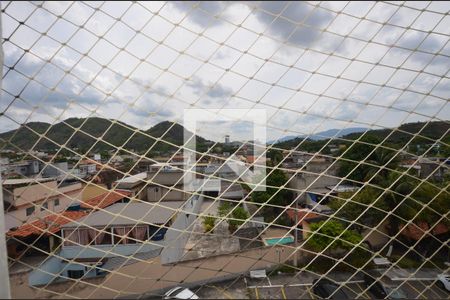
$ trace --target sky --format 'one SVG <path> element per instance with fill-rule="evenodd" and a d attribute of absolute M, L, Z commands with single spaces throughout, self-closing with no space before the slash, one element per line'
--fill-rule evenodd
<path fill-rule="evenodd" d="M 449 77 L 450 61 L 450 2 L 166 2 L 16 2 L 2 1 L 2 28 L 4 59 L 0 124 L 0 131 L 10 130 L 30 121 L 57 123 L 67 118 L 96 116 L 115 119 L 144 130 L 166 119 L 182 123 L 185 109 L 203 109 L 233 118 L 238 115 L 234 121 L 197 126 L 198 134 L 210 139 L 222 141 L 225 134 L 230 134 L 232 140 L 252 139 L 245 115 L 253 109 L 264 109 L 266 113 L 267 141 L 284 136 L 312 134 L 329 129 L 357 127 L 375 128 L 394 127 L 410 122 L 450 119 L 450 81 Z M 238 109 L 244 110 L 242 114 L 233 114 Z"/>

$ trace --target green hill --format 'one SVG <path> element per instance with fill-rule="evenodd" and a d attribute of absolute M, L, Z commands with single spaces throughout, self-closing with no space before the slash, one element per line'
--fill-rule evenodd
<path fill-rule="evenodd" d="M 424 122 L 406 123 L 395 129 L 391 129 L 371 130 L 367 133 L 381 140 L 385 139 L 387 136 L 386 143 L 398 144 L 402 145 L 408 142 L 413 138 L 414 138 L 414 143 L 433 143 L 428 139 L 437 140 L 444 136 L 448 138 L 450 126 L 450 122 L 440 121 L 436 121 L 434 122 Z M 361 136 L 361 133 L 353 133 L 343 137 L 343 138 L 353 140 Z M 415 137 L 413 136 L 416 134 L 426 138 Z"/>
<path fill-rule="evenodd" d="M 5 149 L 18 150 L 17 147 L 24 151 L 32 150 L 42 150 L 49 151 L 60 148 L 60 145 L 65 145 L 68 149 L 78 150 L 79 153 L 83 153 L 89 150 L 94 151 L 110 150 L 119 147 L 140 152 L 147 151 L 151 146 L 153 151 L 165 151 L 177 149 L 165 142 L 169 142 L 178 145 L 182 145 L 184 140 L 183 135 L 184 127 L 179 124 L 167 121 L 159 123 L 147 130 L 143 131 L 122 122 L 101 118 L 94 117 L 92 118 L 70 118 L 62 122 L 53 125 L 41 122 L 32 122 L 22 125 L 20 128 L 0 134 L 0 149 Z M 197 144 L 202 145 L 206 140 L 197 136 Z M 155 138 L 161 138 L 161 141 L 156 141 Z"/>
<path fill-rule="evenodd" d="M 273 147 L 285 149 L 292 149 L 298 146 L 298 150 L 302 151 L 313 152 L 321 151 L 322 154 L 330 154 L 328 144 L 343 144 L 348 145 L 352 143 L 364 134 L 364 137 L 371 137 L 384 145 L 398 149 L 408 144 L 411 149 L 427 149 L 436 141 L 442 137 L 442 142 L 446 144 L 450 144 L 450 123 L 445 121 L 436 121 L 434 122 L 420 122 L 403 124 L 397 128 L 376 130 L 369 130 L 364 133 L 351 133 L 339 138 L 333 138 L 331 142 L 329 139 L 317 141 L 301 138 L 300 137 L 275 144 Z M 442 145 L 440 155 L 446 156 L 450 154 L 450 150 L 448 146 Z"/>

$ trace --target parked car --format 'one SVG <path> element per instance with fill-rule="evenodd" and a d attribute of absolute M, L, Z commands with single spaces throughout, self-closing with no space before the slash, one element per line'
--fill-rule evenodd
<path fill-rule="evenodd" d="M 186 288 L 180 287 L 175 287 L 166 292 L 164 296 L 164 299 L 199 299 L 199 297 L 194 293 L 190 290 Z"/>
<path fill-rule="evenodd" d="M 313 293 L 319 297 L 321 298 L 328 299 L 350 299 L 350 297 L 344 292 L 343 287 L 338 285 L 330 280 L 326 279 L 317 279 L 313 281 Z"/>
<path fill-rule="evenodd" d="M 390 282 L 386 279 L 382 280 L 383 279 L 368 274 L 364 274 L 364 282 L 367 288 L 369 288 L 369 292 L 372 293 L 375 298 L 382 299 L 404 299 L 408 298 L 407 293 L 397 286 Z"/>
<path fill-rule="evenodd" d="M 439 275 L 438 276 L 438 281 L 436 283 L 439 287 L 447 291 L 450 291 L 450 275 L 446 274 L 441 274 Z"/>

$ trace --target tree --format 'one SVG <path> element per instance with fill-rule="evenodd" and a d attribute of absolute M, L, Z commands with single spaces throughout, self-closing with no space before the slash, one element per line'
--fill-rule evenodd
<path fill-rule="evenodd" d="M 245 222 L 249 217 L 249 213 L 243 208 L 239 206 L 238 206 L 233 209 L 233 210 L 231 214 L 232 219 L 229 219 L 228 222 L 229 226 L 229 230 L 231 233 L 235 232 L 237 228 Z"/>
<path fill-rule="evenodd" d="M 362 240 L 362 236 L 355 231 L 346 229 L 342 223 L 334 220 L 326 220 L 316 223 L 312 223 L 310 226 L 312 232 L 307 242 L 307 245 L 317 252 L 321 251 L 326 248 L 330 250 L 341 249 L 348 250 L 352 249 Z"/>
<path fill-rule="evenodd" d="M 269 200 L 269 204 L 280 205 L 280 206 L 290 204 L 292 197 L 292 192 L 285 188 L 280 188 L 287 183 L 288 179 L 282 170 L 276 168 L 266 179 L 266 191 L 257 191 L 252 193 L 252 201 L 260 203 L 264 203 Z"/>
<path fill-rule="evenodd" d="M 279 169 L 275 169 L 266 179 L 266 184 L 267 186 L 266 191 L 256 191 L 252 192 L 251 198 L 253 202 L 283 206 L 289 205 L 292 201 L 293 195 L 292 191 L 282 187 L 287 183 L 288 179 L 284 172 Z M 276 207 L 270 206 L 264 206 L 262 210 L 264 217 L 266 222 L 271 222 L 279 213 L 281 209 Z"/>
<path fill-rule="evenodd" d="M 358 141 L 354 141 L 345 151 L 342 156 L 343 160 L 339 161 L 338 176 L 343 177 L 359 182 L 364 182 L 366 176 L 366 172 L 367 165 L 360 164 L 361 161 L 366 160 L 371 160 L 371 153 L 374 149 L 376 145 L 380 144 L 381 140 L 374 136 L 366 135 Z"/>
<path fill-rule="evenodd" d="M 268 151 L 267 156 L 269 158 L 270 158 L 272 165 L 275 165 L 279 163 L 283 158 L 282 151 L 281 151 L 277 149 L 272 149 Z"/>
<path fill-rule="evenodd" d="M 425 222 L 431 225 L 436 224 L 450 209 L 449 193 L 444 186 L 440 187 L 425 181 L 420 180 L 408 174 L 402 174 L 396 171 L 389 171 L 383 176 L 379 174 L 373 178 L 372 182 L 375 186 L 367 186 L 357 191 L 354 195 L 351 193 L 340 194 L 338 198 L 331 199 L 329 206 L 337 211 L 336 216 L 352 221 L 372 227 L 379 225 L 389 212 L 387 219 L 388 225 L 388 234 L 393 237 L 399 232 L 401 225 L 405 223 L 405 220 L 414 220 L 415 223 L 421 222 Z M 355 227 L 361 230 L 363 226 L 357 225 Z M 445 217 L 443 222 L 450 225 Z"/>

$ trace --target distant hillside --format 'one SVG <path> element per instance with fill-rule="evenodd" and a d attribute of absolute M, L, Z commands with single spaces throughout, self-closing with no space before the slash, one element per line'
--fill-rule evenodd
<path fill-rule="evenodd" d="M 399 128 L 395 129 L 369 130 L 363 136 L 373 136 L 381 142 L 389 135 L 384 144 L 388 144 L 394 147 L 398 148 L 402 147 L 406 144 L 413 145 L 423 144 L 424 145 L 432 143 L 442 137 L 443 143 L 450 143 L 450 135 L 449 133 L 450 123 L 442 121 L 438 121 L 429 123 L 423 122 L 409 123 L 401 125 Z M 321 150 L 321 152 L 326 153 L 330 151 L 325 145 L 328 143 L 329 139 L 318 140 L 306 139 L 303 137 L 297 137 L 293 139 L 276 143 L 274 146 L 278 148 L 287 149 L 292 149 L 298 146 L 298 150 L 313 152 Z M 350 141 L 358 139 L 362 134 L 362 132 L 355 132 L 343 136 L 339 138 L 333 138 L 336 142 L 346 144 L 352 143 Z M 415 134 L 420 132 L 420 137 L 414 137 Z"/>
<path fill-rule="evenodd" d="M 332 129 L 320 132 L 312 135 L 288 136 L 283 137 L 278 140 L 269 141 L 268 144 L 272 144 L 275 142 L 279 143 L 284 142 L 285 142 L 296 139 L 301 139 L 308 138 L 308 139 L 316 141 L 323 140 L 331 138 L 337 138 L 353 133 L 358 133 L 363 132 L 367 130 L 367 128 L 364 128 L 356 127 L 354 128 L 336 129 Z"/>
<path fill-rule="evenodd" d="M 85 152 L 91 148 L 95 151 L 108 150 L 122 146 L 126 149 L 140 151 L 145 151 L 152 147 L 151 151 L 167 151 L 175 148 L 163 142 L 158 142 L 145 134 L 152 136 L 177 145 L 182 145 L 184 140 L 183 135 L 184 127 L 178 124 L 167 121 L 161 122 L 147 130 L 143 131 L 119 121 L 113 123 L 113 120 L 94 117 L 96 118 L 70 118 L 62 122 L 53 125 L 41 122 L 31 122 L 21 126 L 20 128 L 0 134 L 0 148 L 5 147 L 9 149 L 16 150 L 16 146 L 25 151 L 32 149 L 37 150 L 50 150 L 57 149 L 64 144 L 71 149 L 77 149 L 81 152 Z M 197 137 L 197 144 L 203 144 L 206 140 L 201 137 Z M 173 125 L 173 126 L 168 132 L 167 130 Z"/>
<path fill-rule="evenodd" d="M 427 122 L 419 122 L 402 124 L 398 129 L 391 129 L 371 130 L 366 133 L 369 134 L 380 139 L 385 139 L 389 135 L 390 135 L 386 142 L 387 143 L 399 144 L 403 144 L 409 142 L 413 136 L 413 135 L 418 133 L 419 135 L 430 139 L 435 140 L 439 139 L 445 135 L 445 138 L 449 136 L 450 123 L 443 121 Z M 343 138 L 352 140 L 358 138 L 362 133 L 353 133 L 344 136 Z M 417 137 L 415 142 L 426 143 L 432 143 L 426 139 L 421 138 Z"/>

